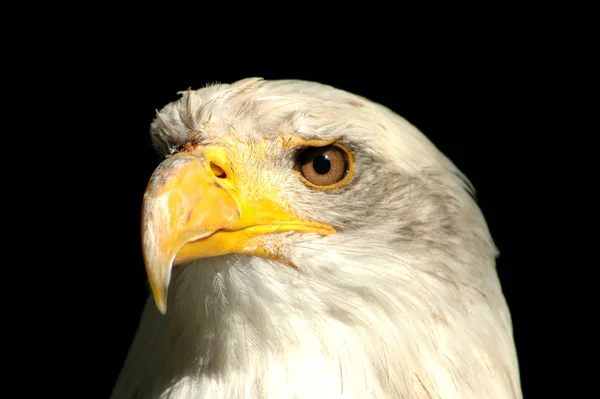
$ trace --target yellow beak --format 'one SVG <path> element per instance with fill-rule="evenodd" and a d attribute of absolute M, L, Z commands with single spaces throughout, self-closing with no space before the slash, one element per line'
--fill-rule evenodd
<path fill-rule="evenodd" d="M 178 153 L 168 158 L 159 165 L 151 177 L 144 196 L 142 222 L 142 242 L 144 259 L 149 280 L 157 308 L 164 314 L 167 308 L 167 292 L 171 276 L 171 266 L 189 262 L 197 259 L 235 253 L 261 256 L 283 260 L 273 245 L 274 234 L 291 231 L 316 233 L 322 235 L 336 233 L 332 227 L 321 223 L 299 220 L 280 202 L 268 198 L 273 188 L 260 190 L 250 189 L 251 182 L 239 182 L 224 148 L 209 146 L 190 152 Z M 244 173 L 245 177 L 252 175 L 257 176 L 261 171 L 254 173 Z M 269 245 L 264 244 L 270 239 Z"/>

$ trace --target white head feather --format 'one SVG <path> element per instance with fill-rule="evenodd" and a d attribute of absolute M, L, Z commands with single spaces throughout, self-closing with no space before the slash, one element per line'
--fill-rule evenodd
<path fill-rule="evenodd" d="M 169 311 L 163 317 L 149 299 L 138 331 L 112 398 L 439 398 L 521 398 L 521 390 L 510 316 L 495 269 L 496 250 L 480 210 L 472 198 L 466 178 L 416 128 L 390 110 L 358 96 L 320 84 L 300 81 L 268 81 L 248 79 L 229 85 L 217 85 L 183 93 L 182 98 L 161 110 L 150 131 L 157 150 L 168 155 L 197 134 L 218 137 L 228 131 L 248 141 L 292 132 L 305 137 L 330 138 L 342 136 L 357 160 L 352 183 L 331 192 L 316 192 L 298 182 L 289 171 L 291 161 L 275 152 L 270 160 L 248 156 L 248 162 L 265 166 L 280 184 L 281 191 L 298 215 L 334 226 L 339 233 L 325 237 L 289 234 L 279 238 L 298 270 L 264 258 L 232 255 L 202 260 L 174 270 L 169 296 Z"/>

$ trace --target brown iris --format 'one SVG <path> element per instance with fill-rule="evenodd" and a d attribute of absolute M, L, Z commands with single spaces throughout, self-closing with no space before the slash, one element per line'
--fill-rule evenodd
<path fill-rule="evenodd" d="M 348 162 L 346 154 L 343 150 L 336 146 L 332 145 L 321 147 L 308 147 L 299 154 L 297 168 L 302 175 L 310 184 L 320 187 L 331 186 L 341 181 L 348 174 Z"/>

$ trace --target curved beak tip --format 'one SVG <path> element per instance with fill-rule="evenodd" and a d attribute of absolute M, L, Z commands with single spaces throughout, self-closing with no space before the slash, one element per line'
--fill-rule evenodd
<path fill-rule="evenodd" d="M 156 305 L 158 309 L 162 314 L 166 314 L 167 308 L 168 288 L 170 283 L 172 262 L 154 262 L 146 260 L 146 269 L 151 290 Z"/>
<path fill-rule="evenodd" d="M 167 310 L 167 305 L 166 296 L 161 299 L 158 299 L 156 295 L 154 297 L 156 306 L 160 313 L 164 315 L 166 314 Z"/>

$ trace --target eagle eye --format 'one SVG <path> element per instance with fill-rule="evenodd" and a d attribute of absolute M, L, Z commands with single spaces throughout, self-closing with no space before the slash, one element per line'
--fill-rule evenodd
<path fill-rule="evenodd" d="M 353 164 L 353 160 L 350 153 L 343 147 L 336 144 L 319 147 L 307 147 L 300 152 L 297 158 L 296 169 L 301 175 L 305 184 L 315 188 L 326 190 L 338 187 L 346 183 L 350 177 Z"/>

